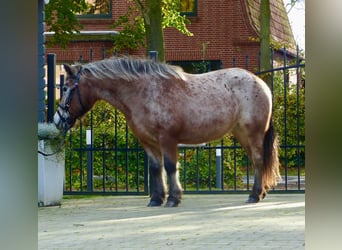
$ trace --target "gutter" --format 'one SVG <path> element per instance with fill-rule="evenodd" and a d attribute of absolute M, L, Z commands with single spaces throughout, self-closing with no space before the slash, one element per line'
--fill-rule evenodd
<path fill-rule="evenodd" d="M 78 33 L 79 32 L 72 32 L 76 35 L 80 35 L 95 36 L 102 36 L 100 35 L 107 36 L 115 36 L 119 34 L 119 32 L 117 31 L 107 30 L 93 31 L 83 30 Z M 54 32 L 44 32 L 44 35 L 48 36 L 52 36 L 56 33 Z"/>
<path fill-rule="evenodd" d="M 113 37 L 117 36 L 119 33 L 118 31 L 108 30 L 98 30 L 94 31 L 88 30 L 82 30 L 84 31 L 77 32 L 73 32 L 74 37 L 69 41 L 72 42 L 88 42 L 107 41 L 113 41 Z M 44 32 L 45 37 L 48 39 L 52 37 L 56 33 L 54 32 Z"/>

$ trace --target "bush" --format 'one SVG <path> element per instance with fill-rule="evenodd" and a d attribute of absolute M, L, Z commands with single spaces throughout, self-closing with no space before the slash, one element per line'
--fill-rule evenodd
<path fill-rule="evenodd" d="M 276 73 L 274 77 L 273 97 L 274 99 L 274 112 L 273 117 L 275 126 L 279 136 L 280 149 L 279 154 L 280 160 L 283 167 L 299 167 L 305 165 L 305 147 L 304 149 L 305 141 L 305 87 L 289 81 L 284 81 L 284 76 L 282 71 Z"/>

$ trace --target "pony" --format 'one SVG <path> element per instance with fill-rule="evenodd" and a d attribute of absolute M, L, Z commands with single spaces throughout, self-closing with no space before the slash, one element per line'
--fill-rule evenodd
<path fill-rule="evenodd" d="M 222 138 L 229 132 L 235 136 L 245 150 L 254 168 L 254 184 L 247 203 L 256 203 L 263 199 L 270 188 L 275 186 L 280 178 L 277 139 L 272 120 L 272 95 L 270 89 L 264 81 L 249 71 L 239 68 L 228 68 L 201 74 L 190 74 L 185 72 L 179 67 L 157 62 L 147 59 L 135 59 L 128 57 L 119 58 L 114 57 L 81 65 L 64 65 L 67 75 L 65 84 L 63 88 L 63 94 L 54 117 L 54 122 L 57 128 L 65 134 L 68 130 L 74 126 L 76 120 L 80 118 L 93 107 L 98 100 L 103 100 L 109 103 L 124 114 L 128 125 L 139 141 L 149 157 L 151 179 L 153 188 L 148 206 L 160 206 L 165 203 L 166 207 L 177 207 L 181 201 L 182 192 L 177 161 L 178 144 L 198 144 Z M 169 190 L 167 186 L 165 170 L 169 181 Z M 169 197 L 165 200 L 167 192 Z"/>

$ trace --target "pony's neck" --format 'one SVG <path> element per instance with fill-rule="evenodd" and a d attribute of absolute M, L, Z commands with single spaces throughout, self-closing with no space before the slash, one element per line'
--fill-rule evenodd
<path fill-rule="evenodd" d="M 91 80 L 92 89 L 94 92 L 96 101 L 100 100 L 104 100 L 110 104 L 115 108 L 126 114 L 130 113 L 127 103 L 131 95 L 135 95 L 132 91 L 132 82 L 128 82 L 124 80 L 120 79 L 111 79 L 107 78 L 102 80 L 96 79 Z"/>

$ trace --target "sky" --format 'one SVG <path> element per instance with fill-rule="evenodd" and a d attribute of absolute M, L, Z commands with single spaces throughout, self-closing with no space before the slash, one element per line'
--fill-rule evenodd
<path fill-rule="evenodd" d="M 305 0 L 297 0 L 296 3 L 292 9 L 290 10 L 291 6 L 290 5 L 291 0 L 284 0 L 284 4 L 286 8 L 287 11 L 289 11 L 288 14 L 289 19 L 293 34 L 296 41 L 299 46 L 299 48 L 304 50 L 305 52 Z"/>

